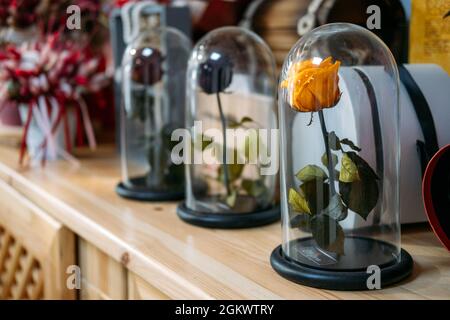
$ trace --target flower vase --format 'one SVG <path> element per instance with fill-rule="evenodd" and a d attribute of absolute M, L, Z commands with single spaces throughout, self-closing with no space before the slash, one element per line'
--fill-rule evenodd
<path fill-rule="evenodd" d="M 277 201 L 278 161 L 278 114 L 275 106 L 276 82 L 274 57 L 268 46 L 254 33 L 246 29 L 238 27 L 224 27 L 211 32 L 198 42 L 188 63 L 187 88 L 186 124 L 192 144 L 191 152 L 186 152 L 189 158 L 186 167 L 186 201 L 178 206 L 177 213 L 184 222 L 207 228 L 217 228 L 224 229 L 257 227 L 275 222 L 280 219 L 280 209 Z M 195 187 L 203 184 L 201 190 Z"/>
<path fill-rule="evenodd" d="M 397 66 L 391 53 L 382 41 L 370 32 L 356 25 L 340 23 L 322 26 L 305 35 L 291 50 L 283 66 L 278 93 L 281 135 L 281 192 L 283 228 L 283 244 L 273 251 L 271 258 L 272 266 L 281 276 L 303 285 L 332 290 L 359 290 L 380 289 L 405 279 L 411 274 L 413 265 L 412 257 L 401 248 L 399 214 L 399 172 L 400 162 L 399 79 Z"/>
<path fill-rule="evenodd" d="M 19 126 L 21 122 L 17 108 L 14 105 L 10 104 L 9 105 L 3 106 L 3 108 L 0 112 L 0 124 L 6 125 L 7 126 Z"/>
<path fill-rule="evenodd" d="M 76 110 L 72 107 L 67 108 L 66 118 L 67 128 L 65 130 L 64 120 L 61 120 L 57 127 L 53 130 L 51 142 L 46 137 L 48 134 L 48 128 L 54 125 L 58 117 L 59 108 L 50 108 L 49 113 L 44 114 L 39 107 L 33 107 L 26 136 L 26 145 L 28 153 L 33 163 L 41 162 L 43 160 L 51 161 L 63 158 L 75 143 L 76 123 Z M 24 127 L 30 115 L 29 105 L 23 104 L 19 106 L 19 114 Z"/>
<path fill-rule="evenodd" d="M 189 39 L 179 32 L 171 28 L 160 27 L 149 30 L 141 30 L 139 36 L 130 43 L 125 51 L 122 64 L 122 92 L 123 102 L 121 110 L 121 121 L 120 125 L 121 147 L 122 180 L 117 184 L 116 191 L 120 196 L 130 199 L 144 201 L 173 201 L 183 199 L 185 194 L 184 187 L 184 164 L 172 161 L 172 150 L 175 144 L 172 140 L 172 133 L 183 125 L 185 102 L 184 96 L 187 64 L 191 47 Z"/>
<path fill-rule="evenodd" d="M 34 39 L 38 36 L 38 30 L 36 27 L 32 26 L 27 28 L 22 28 L 10 27 L 4 30 L 3 39 L 4 42 L 19 45 L 25 42 L 28 42 Z"/>

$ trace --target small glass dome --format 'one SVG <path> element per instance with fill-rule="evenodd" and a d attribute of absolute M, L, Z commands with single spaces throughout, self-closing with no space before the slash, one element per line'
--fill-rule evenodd
<path fill-rule="evenodd" d="M 322 26 L 305 35 L 291 50 L 284 63 L 278 92 L 281 133 L 281 203 L 283 234 L 282 250 L 275 250 L 272 256 L 272 265 L 282 275 L 294 281 L 316 287 L 341 290 L 367 289 L 368 268 L 374 265 L 382 269 L 381 282 L 384 286 L 408 275 L 412 267 L 412 259 L 400 246 L 399 201 L 399 168 L 400 152 L 399 129 L 399 78 L 396 63 L 390 51 L 377 36 L 363 28 L 352 24 L 337 23 Z M 395 275 L 386 271 L 396 268 L 400 269 Z"/>
<path fill-rule="evenodd" d="M 182 219 L 201 226 L 226 228 L 249 227 L 270 223 L 279 219 L 279 210 L 277 205 L 278 155 L 278 119 L 275 99 L 277 83 L 274 58 L 268 46 L 254 32 L 238 27 L 224 27 L 211 32 L 197 43 L 190 58 L 187 75 L 188 80 L 186 125 L 193 141 L 193 161 L 186 166 L 186 202 L 179 207 L 178 213 Z"/>
<path fill-rule="evenodd" d="M 119 185 L 117 190 L 120 195 L 131 198 L 143 200 L 176 200 L 184 197 L 184 170 L 183 165 L 173 163 L 171 159 L 171 151 L 174 145 L 171 139 L 172 131 L 184 125 L 185 99 L 185 84 L 187 64 L 191 48 L 189 39 L 177 30 L 167 27 L 157 27 L 141 32 L 139 36 L 129 44 L 125 51 L 122 64 L 122 84 L 123 106 L 121 112 L 121 156 L 123 181 Z"/>

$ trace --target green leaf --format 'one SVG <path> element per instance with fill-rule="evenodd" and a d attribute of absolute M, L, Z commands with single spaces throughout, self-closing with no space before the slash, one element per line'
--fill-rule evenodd
<path fill-rule="evenodd" d="M 267 154 L 267 148 L 265 144 L 260 138 L 257 130 L 255 129 L 249 129 L 247 134 L 245 138 L 244 152 L 245 158 L 249 161 L 258 161 L 259 159 L 259 155 L 262 154 Z M 252 154 L 252 158 L 250 153 L 253 152 L 254 150 L 257 154 Z"/>
<path fill-rule="evenodd" d="M 344 255 L 344 244 L 345 236 L 344 232 L 342 228 L 337 221 L 326 215 L 319 215 L 314 217 L 311 221 L 311 228 L 313 237 L 319 247 L 327 251 Z"/>
<path fill-rule="evenodd" d="M 234 158 L 233 163 L 220 165 L 218 169 L 218 180 L 222 182 L 223 183 L 225 183 L 223 172 L 224 167 L 226 167 L 228 171 L 228 176 L 230 184 L 231 183 L 241 178 L 242 173 L 244 169 L 245 165 L 242 161 L 238 161 L 238 158 L 239 154 L 237 150 L 238 149 L 229 149 L 226 151 L 228 156 L 230 153 L 234 153 L 233 160 Z M 220 157 L 220 160 L 222 160 L 222 157 Z"/>
<path fill-rule="evenodd" d="M 179 124 L 172 123 L 170 124 L 165 124 L 161 130 L 161 135 L 163 147 L 170 153 L 171 153 L 173 148 L 180 142 L 176 141 L 172 141 L 172 135 L 173 131 L 182 126 Z"/>
<path fill-rule="evenodd" d="M 347 154 L 357 166 L 359 172 L 369 176 L 376 180 L 379 180 L 379 178 L 375 172 L 366 161 L 357 154 L 358 153 L 352 152 L 348 152 Z"/>
<path fill-rule="evenodd" d="M 201 145 L 201 151 L 205 151 L 206 148 L 213 143 L 213 141 L 212 137 L 207 136 L 203 134 L 198 134 L 195 139 L 192 139 L 191 146 L 193 150 L 199 143 L 197 142 L 201 142 L 200 147 Z M 199 149 L 198 147 L 197 150 Z"/>
<path fill-rule="evenodd" d="M 379 198 L 378 177 L 366 161 L 353 152 L 348 152 L 348 156 L 356 166 L 358 171 L 359 180 L 347 183 L 340 181 L 339 186 L 342 199 L 345 205 L 350 209 L 358 214 L 364 219 L 366 219 L 377 203 Z"/>
<path fill-rule="evenodd" d="M 243 117 L 240 122 L 242 124 L 249 122 L 253 122 L 254 120 L 252 118 L 248 117 Z"/>
<path fill-rule="evenodd" d="M 340 143 L 345 145 L 349 146 L 352 150 L 360 152 L 361 150 L 362 149 L 357 146 L 350 140 L 346 138 L 347 139 L 344 139 L 340 140 Z"/>
<path fill-rule="evenodd" d="M 127 114 L 128 118 L 141 120 L 140 121 L 144 123 L 153 111 L 154 102 L 155 100 L 154 96 L 146 94 L 144 90 L 137 89 L 133 91 L 133 97 L 131 106 L 130 110 L 127 110 Z"/>
<path fill-rule="evenodd" d="M 300 188 L 307 202 L 311 212 L 314 215 L 318 214 L 325 208 L 329 205 L 329 184 L 319 180 L 312 180 L 301 184 Z"/>
<path fill-rule="evenodd" d="M 236 190 L 232 190 L 230 195 L 227 196 L 226 201 L 227 205 L 232 208 L 235 206 L 237 197 L 237 192 Z"/>
<path fill-rule="evenodd" d="M 309 165 L 300 170 L 296 175 L 296 176 L 300 181 L 307 182 L 313 180 L 319 180 L 323 181 L 324 180 L 328 177 L 326 173 L 323 169 L 318 166 L 314 165 Z"/>
<path fill-rule="evenodd" d="M 246 191 L 248 195 L 258 198 L 264 196 L 268 193 L 268 190 L 266 186 L 262 180 L 254 180 L 244 179 L 242 182 L 242 188 Z"/>
<path fill-rule="evenodd" d="M 243 126 L 245 123 L 254 122 L 254 120 L 252 118 L 248 117 L 244 117 L 238 122 L 237 122 L 230 120 L 228 122 L 228 127 L 231 128 L 235 128 Z"/>
<path fill-rule="evenodd" d="M 326 215 L 338 221 L 342 221 L 344 217 L 346 217 L 347 208 L 343 205 L 341 198 L 339 194 L 336 194 L 330 198 L 329 204 L 323 211 L 322 209 L 322 214 Z"/>
<path fill-rule="evenodd" d="M 171 163 L 168 169 L 168 172 L 166 176 L 167 183 L 178 186 L 180 185 L 180 181 L 184 181 L 185 169 L 183 165 L 176 165 L 172 163 Z"/>
<path fill-rule="evenodd" d="M 303 231 L 306 232 L 311 232 L 311 217 L 313 216 L 306 214 L 296 214 L 290 221 L 290 227 L 293 228 L 298 228 Z"/>
<path fill-rule="evenodd" d="M 360 179 L 358 169 L 356 165 L 348 154 L 349 153 L 344 153 L 342 158 L 341 169 L 340 173 L 339 178 L 340 181 L 348 183 L 352 182 L 357 181 Z"/>
<path fill-rule="evenodd" d="M 326 167 L 328 167 L 328 159 L 327 152 L 325 152 L 323 156 L 321 158 L 322 164 Z M 339 161 L 337 155 L 336 155 L 332 153 L 332 162 L 333 168 L 336 167 Z"/>
<path fill-rule="evenodd" d="M 218 177 L 219 181 L 225 182 L 223 172 L 225 165 L 228 171 L 229 183 L 233 182 L 237 180 L 241 177 L 245 165 L 243 164 L 233 163 L 235 164 L 223 164 L 219 166 L 218 173 Z"/>
<path fill-rule="evenodd" d="M 291 206 L 292 210 L 296 211 L 295 212 L 307 214 L 311 214 L 311 212 L 307 202 L 303 196 L 299 193 L 293 189 L 292 188 L 289 190 L 288 201 Z"/>
<path fill-rule="evenodd" d="M 336 151 L 341 150 L 341 148 L 340 141 L 338 137 L 335 133 L 334 131 L 333 131 L 328 134 L 328 140 L 329 146 L 331 149 Z"/>
<path fill-rule="evenodd" d="M 213 139 L 212 138 L 207 136 L 203 134 L 201 136 L 202 145 L 201 150 L 204 151 L 209 145 L 213 143 Z"/>

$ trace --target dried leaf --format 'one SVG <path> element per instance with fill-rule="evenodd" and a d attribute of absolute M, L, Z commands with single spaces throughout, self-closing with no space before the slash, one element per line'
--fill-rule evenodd
<path fill-rule="evenodd" d="M 342 158 L 340 175 L 339 178 L 340 181 L 348 183 L 352 182 L 357 181 L 360 179 L 358 169 L 356 165 L 348 155 L 347 153 L 344 153 Z"/>
<path fill-rule="evenodd" d="M 288 201 L 291 206 L 292 210 L 296 211 L 295 212 L 307 214 L 311 214 L 311 213 L 310 209 L 306 200 L 303 196 L 293 189 L 292 188 L 289 190 Z"/>
<path fill-rule="evenodd" d="M 314 180 L 320 180 L 322 181 L 328 178 L 328 177 L 326 173 L 323 169 L 318 166 L 314 165 L 309 165 L 300 170 L 296 175 L 296 176 L 300 181 L 305 182 L 311 181 Z"/>

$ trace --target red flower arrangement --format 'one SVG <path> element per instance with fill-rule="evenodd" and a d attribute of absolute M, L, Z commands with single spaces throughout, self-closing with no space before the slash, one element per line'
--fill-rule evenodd
<path fill-rule="evenodd" d="M 0 27 L 5 26 L 7 25 L 7 21 L 9 16 L 9 6 L 12 1 L 13 0 L 0 0 Z"/>
<path fill-rule="evenodd" d="M 37 22 L 38 16 L 37 10 L 42 0 L 0 0 L 0 26 L 4 26 L 8 24 L 11 24 L 19 28 L 25 28 Z"/>
<path fill-rule="evenodd" d="M 140 2 L 140 0 L 116 0 L 115 2 L 115 6 L 117 7 L 121 7 L 128 3 L 136 2 Z M 169 4 L 173 1 L 169 0 L 155 0 L 156 3 L 165 4 Z"/>
<path fill-rule="evenodd" d="M 27 145 L 27 135 L 33 116 L 37 121 L 44 135 L 41 146 L 44 156 L 48 147 L 54 147 L 54 135 L 59 126 L 63 124 L 67 151 L 71 152 L 71 145 L 69 137 L 69 131 L 67 107 L 72 104 L 77 110 L 77 135 L 82 134 L 83 123 L 90 146 L 95 148 L 95 140 L 86 105 L 83 99 L 83 94 L 100 90 L 109 80 L 105 73 L 105 64 L 102 57 L 93 55 L 85 48 L 81 48 L 72 41 L 62 41 L 59 34 L 53 34 L 45 37 L 43 41 L 27 44 L 17 47 L 9 46 L 4 53 L 0 53 L 0 107 L 10 103 L 16 106 L 27 106 L 28 110 L 25 122 L 20 154 L 20 161 L 22 165 Z M 48 115 L 56 109 L 57 116 L 52 120 Z M 45 161 L 45 157 L 41 158 Z"/>

